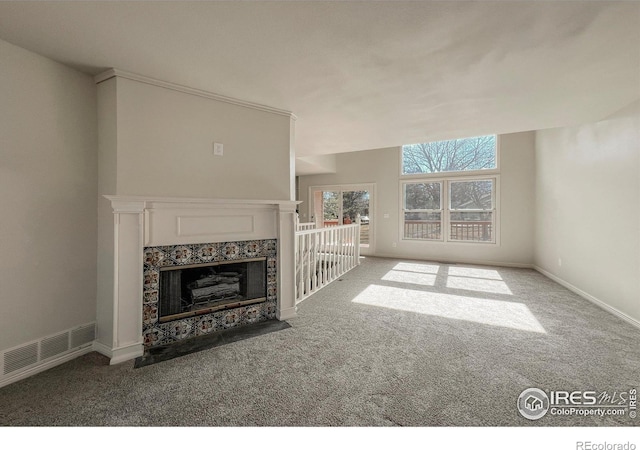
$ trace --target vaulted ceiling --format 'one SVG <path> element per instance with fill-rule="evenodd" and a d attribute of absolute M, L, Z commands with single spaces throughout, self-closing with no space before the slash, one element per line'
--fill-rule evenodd
<path fill-rule="evenodd" d="M 1 2 L 0 7 L 0 38 L 93 75 L 111 67 L 186 86 L 293 112 L 296 116 L 296 152 L 303 157 L 394 146 L 428 140 L 549 128 L 602 119 L 640 97 L 640 2 L 546 1 L 441 1 L 281 1 L 139 1 Z"/>

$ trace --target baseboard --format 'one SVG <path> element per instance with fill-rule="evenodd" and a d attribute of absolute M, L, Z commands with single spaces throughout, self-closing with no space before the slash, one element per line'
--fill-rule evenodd
<path fill-rule="evenodd" d="M 294 308 L 288 308 L 281 310 L 277 310 L 277 319 L 281 321 L 282 321 L 290 319 L 295 318 L 297 314 L 296 313 L 297 307 L 292 307 Z"/>
<path fill-rule="evenodd" d="M 144 352 L 143 344 L 138 343 L 115 349 L 108 346 L 97 341 L 93 342 L 93 349 L 97 352 L 102 354 L 110 359 L 110 365 L 113 365 L 132 360 L 138 357 L 143 356 Z"/>
<path fill-rule="evenodd" d="M 615 308 L 609 305 L 605 302 L 578 288 L 570 283 L 538 266 L 534 264 L 533 268 L 543 275 L 559 284 L 599 307 L 623 320 L 636 328 L 640 329 L 640 322 Z"/>
<path fill-rule="evenodd" d="M 85 346 L 72 351 L 62 356 L 52 359 L 40 364 L 31 367 L 14 375 L 10 375 L 7 377 L 0 379 L 0 388 L 42 372 L 72 360 L 93 351 L 92 345 L 90 344 L 85 345 Z"/>
<path fill-rule="evenodd" d="M 460 260 L 444 258 L 421 258 L 414 256 L 405 256 L 381 253 L 377 253 L 374 255 L 363 255 L 364 259 L 368 256 L 393 259 L 422 261 L 429 262 L 451 264 L 462 264 L 501 267 L 533 269 L 534 268 L 533 264 L 523 263 L 502 262 L 479 260 Z"/>

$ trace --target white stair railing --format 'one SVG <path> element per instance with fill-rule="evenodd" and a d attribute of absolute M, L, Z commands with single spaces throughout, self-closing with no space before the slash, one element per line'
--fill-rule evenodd
<path fill-rule="evenodd" d="M 308 222 L 304 223 L 298 223 L 297 226 L 297 231 L 303 231 L 313 229 L 315 229 L 315 225 L 316 226 L 314 222 Z"/>
<path fill-rule="evenodd" d="M 296 260 L 296 302 L 300 302 L 358 265 L 360 256 L 360 224 L 352 224 L 316 229 L 309 229 L 296 232 L 295 256 Z"/>

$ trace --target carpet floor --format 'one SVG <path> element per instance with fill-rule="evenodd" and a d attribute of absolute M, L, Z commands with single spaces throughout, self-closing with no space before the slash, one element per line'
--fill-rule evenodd
<path fill-rule="evenodd" d="M 519 394 L 530 386 L 546 390 L 590 390 L 613 393 L 640 387 L 640 331 L 533 270 L 419 262 L 366 257 L 360 266 L 299 304 L 297 317 L 288 320 L 289 327 L 137 368 L 132 361 L 112 366 L 99 353 L 92 353 L 0 389 L 0 425 L 5 426 L 361 426 L 637 426 L 639 421 L 626 416 L 556 416 L 549 414 L 538 420 L 524 419 L 515 408 Z"/>

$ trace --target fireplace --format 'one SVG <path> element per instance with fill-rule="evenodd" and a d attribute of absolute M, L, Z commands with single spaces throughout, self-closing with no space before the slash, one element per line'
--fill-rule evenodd
<path fill-rule="evenodd" d="M 95 349 L 110 358 L 110 363 L 115 364 L 141 356 L 151 347 L 171 344 L 186 339 L 226 329 L 272 319 L 285 320 L 295 317 L 295 246 L 296 202 L 280 200 L 253 200 L 115 196 L 103 196 L 100 201 L 99 214 L 98 305 Z M 166 291 L 175 293 L 172 301 L 165 297 Z M 201 280 L 203 290 L 193 292 L 200 287 L 192 283 Z"/>
<path fill-rule="evenodd" d="M 219 262 L 183 267 L 164 267 L 159 270 L 159 299 L 158 308 L 159 322 L 165 322 L 231 308 L 259 303 L 266 301 L 266 258 L 259 258 L 241 262 L 229 263 Z"/>
<path fill-rule="evenodd" d="M 277 239 L 150 247 L 144 248 L 143 327 L 144 344 L 146 348 L 171 343 L 220 330 L 275 318 L 277 303 Z"/>

